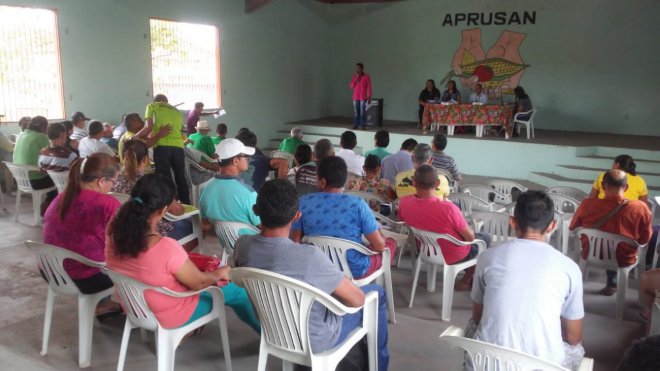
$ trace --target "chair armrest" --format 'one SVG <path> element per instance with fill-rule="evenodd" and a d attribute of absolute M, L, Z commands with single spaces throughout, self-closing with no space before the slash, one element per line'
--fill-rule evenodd
<path fill-rule="evenodd" d="M 592 358 L 588 358 L 586 357 L 584 358 L 583 358 L 581 363 L 578 368 L 578 371 L 593 371 L 594 361 Z"/>
<path fill-rule="evenodd" d="M 357 312 L 361 310 L 370 303 L 376 301 L 377 303 L 378 295 L 376 292 L 370 292 L 365 295 L 365 302 L 363 306 L 359 307 L 350 307 L 345 305 L 338 300 L 333 297 L 329 295 L 324 293 L 324 296 L 318 296 L 314 299 L 323 305 L 335 314 L 341 316 L 348 314 L 352 314 Z"/>
<path fill-rule="evenodd" d="M 482 240 L 478 239 L 476 239 L 472 241 L 471 240 L 470 244 L 477 244 L 479 249 L 479 254 L 483 253 L 487 248 L 486 242 Z"/>
<path fill-rule="evenodd" d="M 180 215 L 174 215 L 168 212 L 165 216 L 164 218 L 169 221 L 173 221 L 172 222 L 181 220 L 186 219 L 199 214 L 199 209 L 193 207 L 189 205 L 183 205 L 185 206 L 189 206 L 194 208 Z"/>
<path fill-rule="evenodd" d="M 521 115 L 531 114 L 533 111 L 533 109 L 531 109 L 531 110 L 523 112 L 519 112 L 514 115 L 514 120 L 517 120 L 518 116 Z"/>
<path fill-rule="evenodd" d="M 439 337 L 450 336 L 464 337 L 464 331 L 463 329 L 456 326 L 449 326 L 446 330 L 441 333 Z"/>
<path fill-rule="evenodd" d="M 163 287 L 154 287 L 150 289 L 169 296 L 179 298 L 183 298 L 192 296 L 197 295 L 203 292 L 211 292 L 213 295 L 213 291 L 220 291 L 221 293 L 221 288 L 218 286 L 210 286 L 203 289 L 195 291 L 177 292 L 171 290 Z"/>

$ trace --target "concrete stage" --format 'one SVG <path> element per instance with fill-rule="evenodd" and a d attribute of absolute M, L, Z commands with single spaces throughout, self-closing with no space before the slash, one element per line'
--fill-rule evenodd
<path fill-rule="evenodd" d="M 660 195 L 660 137 L 536 129 L 534 138 L 527 140 L 525 130 L 522 137 L 505 140 L 504 137 L 486 136 L 477 139 L 473 133 L 450 136 L 446 152 L 454 157 L 462 173 L 493 178 L 515 179 L 535 183 L 543 186 L 564 185 L 576 187 L 588 192 L 593 181 L 601 171 L 610 168 L 614 157 L 621 154 L 629 154 L 636 160 L 638 173 L 647 181 L 651 195 Z M 281 140 L 289 135 L 290 127 L 297 126 L 303 128 L 304 140 L 310 144 L 321 138 L 328 138 L 338 147 L 341 133 L 352 128 L 352 118 L 342 117 L 327 117 L 286 123 L 268 143 L 268 147 L 276 148 Z M 396 151 L 404 140 L 411 137 L 420 142 L 430 143 L 432 136 L 435 132 L 424 134 L 416 126 L 415 122 L 385 120 L 382 129 L 389 130 L 391 141 L 388 149 L 392 152 Z M 365 130 L 357 130 L 358 144 L 357 152 L 373 149 L 373 133 L 380 128 L 370 127 Z"/>

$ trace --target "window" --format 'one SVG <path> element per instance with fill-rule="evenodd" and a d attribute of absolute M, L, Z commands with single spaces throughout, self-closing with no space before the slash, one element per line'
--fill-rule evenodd
<path fill-rule="evenodd" d="M 55 11 L 44 9 L 0 6 L 0 113 L 5 115 L 4 121 L 17 121 L 24 116 L 42 115 L 50 119 L 60 119 L 64 117 L 64 109 L 56 15 Z"/>
<path fill-rule="evenodd" d="M 170 21 L 155 19 L 150 19 L 150 26 L 153 86 L 154 94 L 165 94 L 171 104 L 184 103 L 180 106 L 185 109 L 192 109 L 195 102 L 200 101 L 204 103 L 206 108 L 220 107 L 219 44 L 219 32 L 217 27 L 213 26 Z"/>

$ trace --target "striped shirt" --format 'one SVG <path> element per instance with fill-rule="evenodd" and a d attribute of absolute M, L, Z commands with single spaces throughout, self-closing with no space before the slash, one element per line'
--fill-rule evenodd
<path fill-rule="evenodd" d="M 71 141 L 72 140 L 79 141 L 84 138 L 88 136 L 88 133 L 86 129 L 82 128 L 75 127 L 73 128 L 73 132 L 70 136 Z"/>
<path fill-rule="evenodd" d="M 42 170 L 61 171 L 65 171 L 69 169 L 71 162 L 77 158 L 76 154 L 66 147 L 62 146 L 53 146 L 51 145 L 40 150 L 38 161 L 38 165 Z"/>
<path fill-rule="evenodd" d="M 432 162 L 432 166 L 436 168 L 444 170 L 450 173 L 454 180 L 461 180 L 461 174 L 457 167 L 454 159 L 450 156 L 442 152 L 434 152 Z"/>

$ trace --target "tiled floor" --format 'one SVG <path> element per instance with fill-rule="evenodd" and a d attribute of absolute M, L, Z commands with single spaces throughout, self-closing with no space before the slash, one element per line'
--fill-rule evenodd
<path fill-rule="evenodd" d="M 57 297 L 48 353 L 45 357 L 39 356 L 47 285 L 38 275 L 34 259 L 21 244 L 26 239 L 41 240 L 41 229 L 13 223 L 13 217 L 0 211 L 0 303 L 0 369 L 13 370 L 51 369 L 64 370 L 77 370 L 77 305 L 73 297 Z M 437 292 L 426 293 L 426 275 L 421 273 L 414 308 L 407 308 L 412 283 L 410 258 L 405 257 L 401 268 L 394 268 L 393 276 L 398 324 L 390 326 L 391 370 L 456 370 L 460 368 L 461 354 L 438 343 L 438 335 L 449 325 L 465 326 L 472 306 L 467 292 L 455 292 L 451 323 L 440 321 L 441 299 L 441 282 L 437 286 Z M 622 353 L 632 340 L 641 335 L 643 326 L 640 321 L 636 289 L 628 290 L 625 317 L 623 321 L 614 320 L 614 298 L 597 296 L 596 292 L 601 286 L 604 276 L 601 272 L 594 272 L 585 286 L 585 345 L 588 356 L 595 358 L 597 371 L 614 370 Z M 218 326 L 210 325 L 203 333 L 183 343 L 177 351 L 176 370 L 224 369 Z M 228 309 L 228 326 L 233 370 L 256 370 L 259 338 Z M 123 327 L 123 320 L 118 318 L 97 324 L 94 334 L 92 366 L 93 370 L 115 370 Z M 138 332 L 134 330 L 127 357 L 126 370 L 148 370 L 156 368 L 154 342 L 142 343 Z M 21 205 L 21 222 L 30 222 L 30 201 L 28 197 Z M 268 370 L 280 370 L 281 363 L 271 357 Z M 217 251 L 215 240 L 208 236 L 206 246 Z M 13 212 L 13 200 L 7 197 L 8 209 Z"/>

